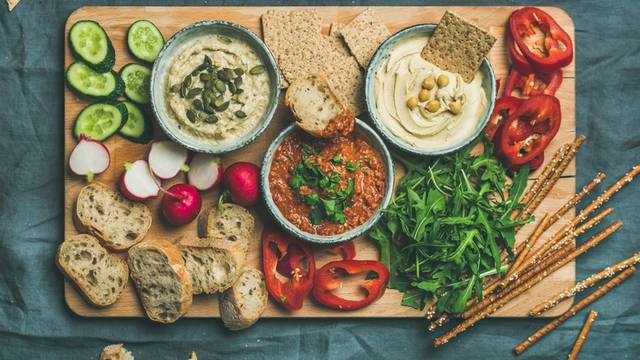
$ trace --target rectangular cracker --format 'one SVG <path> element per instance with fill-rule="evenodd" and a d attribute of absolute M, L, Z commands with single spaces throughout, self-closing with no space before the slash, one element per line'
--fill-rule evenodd
<path fill-rule="evenodd" d="M 387 28 L 375 15 L 374 10 L 369 8 L 360 14 L 347 25 L 340 28 L 340 32 L 346 43 L 350 51 L 355 57 L 362 68 L 366 69 L 373 55 L 378 48 L 391 34 Z"/>

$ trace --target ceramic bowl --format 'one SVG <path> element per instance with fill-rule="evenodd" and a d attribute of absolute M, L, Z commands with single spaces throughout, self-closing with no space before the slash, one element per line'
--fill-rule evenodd
<path fill-rule="evenodd" d="M 480 69 L 484 76 L 482 84 L 485 93 L 488 97 L 488 105 L 487 110 L 471 135 L 458 143 L 452 144 L 448 146 L 436 149 L 420 149 L 413 146 L 399 138 L 388 129 L 383 123 L 377 110 L 375 98 L 375 76 L 381 66 L 390 55 L 389 50 L 399 41 L 418 34 L 426 34 L 431 35 L 436 28 L 436 24 L 423 24 L 410 27 L 400 31 L 382 43 L 372 58 L 366 73 L 365 93 L 366 105 L 374 125 L 386 141 L 398 148 L 406 152 L 417 155 L 426 156 L 440 155 L 452 152 L 468 144 L 478 136 L 484 128 L 488 121 L 493 110 L 496 96 L 496 85 L 494 73 L 489 61 L 485 58 L 482 63 Z"/>
<path fill-rule="evenodd" d="M 326 244 L 338 243 L 352 239 L 365 233 L 379 220 L 382 215 L 382 210 L 388 206 L 392 198 L 394 181 L 393 162 L 390 154 L 383 141 L 375 131 L 361 120 L 356 119 L 355 132 L 361 136 L 368 140 L 368 144 L 377 152 L 381 159 L 386 175 L 384 186 L 384 194 L 380 204 L 372 216 L 364 223 L 359 226 L 341 234 L 327 236 L 314 234 L 303 231 L 298 228 L 286 219 L 282 214 L 272 198 L 268 179 L 271 166 L 272 160 L 276 151 L 284 139 L 290 134 L 295 131 L 300 131 L 297 126 L 293 124 L 282 131 L 272 143 L 266 153 L 262 165 L 260 177 L 261 183 L 261 193 L 264 201 L 269 212 L 278 224 L 291 234 L 297 237 L 313 243 Z"/>
<path fill-rule="evenodd" d="M 224 153 L 244 147 L 256 139 L 266 129 L 273 117 L 277 108 L 280 91 L 280 79 L 275 59 L 262 40 L 255 34 L 249 30 L 239 25 L 223 21 L 203 21 L 188 26 L 179 31 L 167 41 L 153 65 L 150 85 L 151 89 L 151 103 L 153 112 L 160 126 L 170 139 L 193 151 L 198 152 L 216 154 Z M 170 111 L 167 106 L 165 100 L 167 85 L 167 73 L 172 63 L 182 48 L 184 44 L 196 38 L 213 34 L 218 34 L 246 41 L 259 56 L 266 68 L 270 81 L 269 103 L 264 114 L 253 129 L 242 137 L 231 139 L 225 142 L 213 145 L 204 141 L 187 136 L 177 128 L 177 123 L 169 119 Z"/>

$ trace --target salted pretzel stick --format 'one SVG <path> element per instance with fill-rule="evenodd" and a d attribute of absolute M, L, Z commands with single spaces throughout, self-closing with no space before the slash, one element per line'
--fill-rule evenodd
<path fill-rule="evenodd" d="M 587 184 L 566 203 L 551 216 L 551 224 L 555 223 L 568 211 L 572 208 L 578 203 L 591 191 L 597 186 L 606 178 L 606 174 L 599 172 L 593 180 Z"/>
<path fill-rule="evenodd" d="M 546 312 L 565 300 L 578 294 L 594 285 L 598 282 L 603 279 L 609 278 L 622 271 L 640 262 L 640 251 L 632 256 L 611 266 L 606 267 L 601 271 L 592 275 L 573 286 L 568 287 L 549 299 L 537 305 L 529 311 L 529 316 L 538 316 Z"/>
<path fill-rule="evenodd" d="M 428 326 L 428 331 L 432 332 L 436 330 L 438 328 L 449 322 L 451 319 L 451 315 L 449 314 L 442 314 L 436 319 L 430 322 Z"/>
<path fill-rule="evenodd" d="M 511 277 L 520 267 L 530 251 L 542 234 L 546 229 L 550 220 L 548 212 L 546 213 L 540 221 L 536 227 L 534 231 L 524 243 L 522 250 L 518 253 L 516 258 L 513 263 L 510 267 L 506 275 L 507 278 Z"/>
<path fill-rule="evenodd" d="M 514 352 L 519 355 L 529 347 L 534 344 L 551 331 L 583 309 L 593 303 L 612 289 L 627 279 L 636 271 L 636 267 L 631 267 L 621 273 L 614 278 L 610 280 L 591 294 L 572 306 L 571 308 L 548 324 L 537 331 L 517 346 L 515 347 Z"/>
<path fill-rule="evenodd" d="M 485 297 L 482 301 L 478 303 L 473 307 L 464 312 L 462 316 L 465 318 L 469 318 L 480 312 L 494 302 L 512 291 L 524 283 L 534 278 L 541 280 L 548 276 L 590 249 L 596 246 L 603 240 L 616 231 L 623 225 L 622 221 L 616 221 L 604 230 L 597 234 L 574 250 L 565 246 L 548 257 L 539 264 L 510 283 L 502 290 L 490 296 Z"/>
<path fill-rule="evenodd" d="M 576 360 L 579 353 L 584 344 L 589 333 L 598 315 L 598 312 L 594 310 L 590 310 L 588 314 L 584 324 L 579 334 L 569 355 L 567 360 Z"/>

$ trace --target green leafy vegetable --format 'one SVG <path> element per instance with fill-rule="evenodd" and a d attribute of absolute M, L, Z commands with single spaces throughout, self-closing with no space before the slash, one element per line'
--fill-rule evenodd
<path fill-rule="evenodd" d="M 468 146 L 454 153 L 442 156 L 432 160 L 407 159 L 394 153 L 395 160 L 403 164 L 407 171 L 400 183 L 394 200 L 368 236 L 376 240 L 380 249 L 381 261 L 390 268 L 389 287 L 405 292 L 401 305 L 422 309 L 430 300 L 437 300 L 437 312 L 459 313 L 465 311 L 467 301 L 473 296 L 482 297 L 482 280 L 487 276 L 504 273 L 508 267 L 501 263 L 501 253 L 505 248 L 511 255 L 515 239 L 514 228 L 527 221 L 514 221 L 509 217 L 513 210 L 522 207 L 518 201 L 527 184 L 528 167 L 523 167 L 514 177 L 511 185 L 507 185 L 507 174 L 497 158 L 493 156 L 492 143 L 484 136 Z M 478 156 L 471 155 L 470 151 L 479 142 L 483 142 L 484 152 Z M 503 190 L 508 189 L 508 197 Z"/>

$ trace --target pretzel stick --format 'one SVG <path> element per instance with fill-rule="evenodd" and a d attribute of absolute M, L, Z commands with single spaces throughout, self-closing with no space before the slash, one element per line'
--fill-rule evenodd
<path fill-rule="evenodd" d="M 536 227 L 534 231 L 524 243 L 523 249 L 518 253 L 516 258 L 513 263 L 510 267 L 506 275 L 507 278 L 511 277 L 520 267 L 530 251 L 547 227 L 550 219 L 548 213 L 543 216 L 543 217 Z"/>
<path fill-rule="evenodd" d="M 610 280 L 591 294 L 575 304 L 568 310 L 559 317 L 537 331 L 517 346 L 515 347 L 514 351 L 517 355 L 523 352 L 529 347 L 534 344 L 551 331 L 583 309 L 594 302 L 628 278 L 636 271 L 635 267 L 631 267 L 621 273 L 614 278 Z"/>
<path fill-rule="evenodd" d="M 583 326 L 568 357 L 568 360 L 576 360 L 579 353 L 586 340 L 587 337 L 598 315 L 598 311 L 590 310 Z"/>
<path fill-rule="evenodd" d="M 469 318 L 480 312 L 492 303 L 509 293 L 514 289 L 533 278 L 543 279 L 590 249 L 596 246 L 603 240 L 616 231 L 624 224 L 620 221 L 616 221 L 611 225 L 601 232 L 597 234 L 574 250 L 565 246 L 545 259 L 538 265 L 514 280 L 499 292 L 485 298 L 474 306 L 463 313 L 463 318 Z"/>
<path fill-rule="evenodd" d="M 576 284 L 561 291 L 551 298 L 537 305 L 529 311 L 529 316 L 538 316 L 549 310 L 565 300 L 578 294 L 594 285 L 599 281 L 603 279 L 609 278 L 622 271 L 640 262 L 640 251 L 632 256 L 613 265 L 607 267 L 601 271 L 592 275 Z"/>
<path fill-rule="evenodd" d="M 591 191 L 597 186 L 606 178 L 606 174 L 599 172 L 596 176 L 591 182 L 587 184 L 566 203 L 551 216 L 551 224 L 556 222 L 568 211 L 578 203 Z"/>

